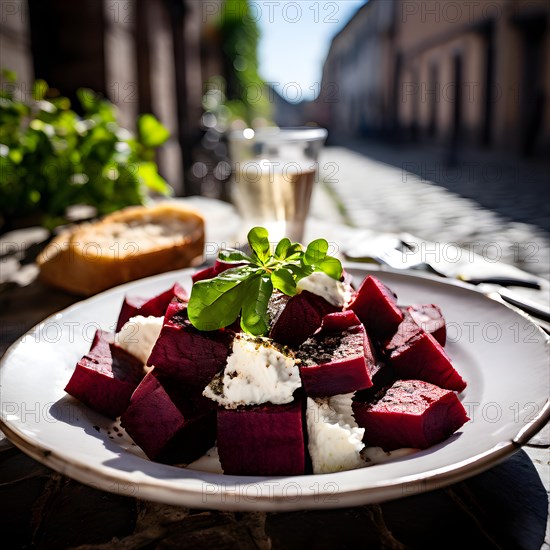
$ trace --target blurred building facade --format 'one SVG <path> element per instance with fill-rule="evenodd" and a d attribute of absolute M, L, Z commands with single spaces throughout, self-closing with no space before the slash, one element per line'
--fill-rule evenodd
<path fill-rule="evenodd" d="M 159 150 L 157 162 L 162 173 L 179 194 L 199 194 L 201 182 L 190 177 L 193 163 L 192 152 L 201 138 L 203 82 L 222 71 L 221 41 L 214 22 L 221 12 L 222 0 L 210 0 L 206 3 L 188 0 L 0 0 L 0 66 L 17 72 L 21 93 L 30 93 L 35 78 L 41 78 L 74 101 L 78 87 L 88 87 L 106 96 L 118 107 L 122 125 L 133 130 L 138 113 L 154 113 L 171 132 L 171 139 Z"/>
<path fill-rule="evenodd" d="M 550 0 L 494 0 L 490 2 L 470 0 L 369 0 L 334 39 L 324 66 L 321 90 L 315 109 L 317 120 L 337 134 L 359 137 L 378 137 L 430 142 L 455 146 L 466 145 L 481 146 L 528 155 L 544 156 L 550 154 Z"/>

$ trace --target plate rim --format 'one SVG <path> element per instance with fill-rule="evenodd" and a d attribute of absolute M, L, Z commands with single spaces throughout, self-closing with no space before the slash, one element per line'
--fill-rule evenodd
<path fill-rule="evenodd" d="M 397 477 L 388 484 L 346 490 L 342 495 L 346 497 L 343 501 L 333 500 L 334 493 L 326 488 L 331 482 L 326 483 L 325 487 L 311 493 L 301 494 L 298 499 L 273 496 L 245 497 L 241 503 L 242 494 L 246 495 L 246 488 L 257 484 L 257 481 L 233 484 L 245 489 L 234 493 L 237 501 L 231 501 L 231 491 L 226 487 L 224 492 L 213 494 L 218 500 L 203 500 L 200 504 L 196 499 L 200 496 L 205 497 L 204 487 L 192 488 L 170 487 L 166 481 L 159 489 L 158 481 L 152 482 L 149 477 L 136 482 L 121 480 L 120 475 L 109 474 L 101 468 L 71 461 L 58 454 L 53 450 L 45 449 L 8 427 L 5 434 L 16 447 L 41 463 L 59 473 L 93 488 L 98 488 L 116 494 L 163 503 L 205 509 L 216 509 L 230 511 L 292 511 L 308 509 L 346 508 L 352 506 L 378 503 L 423 493 L 429 491 L 443 488 L 478 474 L 506 459 L 522 448 L 511 440 L 497 444 L 490 449 L 447 467 L 432 469 L 417 475 Z M 274 481 L 314 476 L 305 476 L 270 477 Z M 229 479 L 239 479 L 239 476 L 225 476 Z M 4 428 L 6 424 L 0 420 L 0 427 Z M 357 502 L 350 505 L 349 497 Z M 138 491 L 133 490 L 138 484 Z M 548 409 L 548 401 L 544 408 Z M 413 490 L 407 491 L 410 486 Z"/>
<path fill-rule="evenodd" d="M 120 470 L 113 474 L 100 464 L 87 464 L 83 461 L 68 457 L 38 442 L 15 427 L 0 413 L 0 427 L 9 441 L 22 451 L 47 467 L 89 486 L 122 495 L 165 503 L 209 509 L 255 511 L 289 511 L 303 509 L 321 509 L 345 507 L 386 501 L 445 487 L 482 472 L 500 462 L 517 451 L 550 420 L 550 396 L 536 415 L 528 422 L 520 427 L 514 437 L 500 441 L 489 449 L 447 466 L 432 467 L 418 474 L 399 476 L 382 485 L 374 484 L 368 487 L 348 488 L 336 494 L 346 497 L 341 501 L 327 498 L 334 493 L 321 489 L 311 493 L 301 493 L 296 500 L 270 494 L 248 499 L 231 500 L 228 488 L 215 495 L 220 500 L 204 499 L 204 480 L 201 487 L 169 486 L 169 480 L 155 480 L 147 474 L 137 482 L 123 479 L 131 474 Z M 498 300 L 494 300 L 478 289 L 461 281 L 445 279 L 424 273 L 411 273 L 353 262 L 345 262 L 344 269 L 356 269 L 366 276 L 371 273 L 388 273 L 410 280 L 422 280 L 445 286 L 459 287 L 475 294 L 481 299 L 496 303 L 534 325 L 549 346 L 550 338 L 533 320 L 529 315 Z M 25 338 L 39 330 L 45 323 L 85 306 L 87 302 L 113 294 L 118 294 L 139 283 L 153 282 L 157 279 L 186 276 L 196 271 L 196 268 L 186 268 L 155 275 L 123 284 L 77 302 L 48 316 L 30 329 L 9 346 L 0 360 L 0 374 L 11 355 Z M 331 476 L 336 474 L 292 476 L 250 476 L 250 481 L 243 481 L 243 476 L 232 476 L 221 474 L 235 486 L 245 487 L 270 480 L 287 480 Z M 407 487 L 419 485 L 416 491 L 408 493 Z M 202 502 L 197 502 L 197 497 L 202 494 Z M 139 495 L 134 489 L 137 483 Z"/>

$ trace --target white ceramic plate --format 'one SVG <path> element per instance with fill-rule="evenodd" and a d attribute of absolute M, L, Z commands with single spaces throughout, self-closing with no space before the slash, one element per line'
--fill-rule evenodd
<path fill-rule="evenodd" d="M 427 450 L 391 462 L 362 469 L 332 474 L 289 477 L 241 477 L 199 472 L 150 462 L 116 425 L 65 395 L 63 389 L 72 374 L 76 361 L 88 350 L 95 328 L 113 328 L 124 293 L 153 296 L 177 280 L 190 287 L 190 270 L 165 274 L 124 285 L 77 304 L 43 322 L 10 348 L 0 366 L 1 402 L 1 427 L 11 441 L 28 454 L 53 469 L 97 488 L 135 497 L 188 506 L 239 510 L 284 510 L 352 506 L 406 496 L 442 487 L 481 472 L 513 452 L 542 427 L 549 417 L 548 345 L 545 335 L 524 317 L 461 284 L 428 277 L 377 271 L 378 276 L 398 293 L 400 304 L 433 302 L 441 306 L 448 322 L 448 351 L 456 367 L 469 384 L 461 398 L 472 420 L 448 440 Z M 366 275 L 366 269 L 350 269 L 358 281 Z"/>

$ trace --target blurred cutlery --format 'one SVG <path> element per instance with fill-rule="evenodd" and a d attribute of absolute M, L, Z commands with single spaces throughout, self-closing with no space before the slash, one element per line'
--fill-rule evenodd
<path fill-rule="evenodd" d="M 542 285 L 534 279 L 505 276 L 469 277 L 456 273 L 456 266 L 452 265 L 452 272 L 444 262 L 435 264 L 424 261 L 419 253 L 411 250 L 402 251 L 392 247 L 369 254 L 361 255 L 357 254 L 360 247 L 356 246 L 351 254 L 344 252 L 345 258 L 351 261 L 368 262 L 374 262 L 387 265 L 395 270 L 418 270 L 435 274 L 442 277 L 455 279 L 475 285 L 485 294 L 493 298 L 497 295 L 503 300 L 539 319 L 550 322 L 550 312 L 547 308 L 512 291 L 505 287 L 512 286 L 522 287 L 540 290 Z"/>

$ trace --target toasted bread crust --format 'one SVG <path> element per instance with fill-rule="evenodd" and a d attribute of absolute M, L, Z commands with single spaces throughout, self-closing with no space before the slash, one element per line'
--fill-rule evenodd
<path fill-rule="evenodd" d="M 37 259 L 40 270 L 40 279 L 45 283 L 82 296 L 90 296 L 113 286 L 148 276 L 197 264 L 202 260 L 204 245 L 204 218 L 194 210 L 170 203 L 148 207 L 131 207 L 109 215 L 98 222 L 83 224 L 72 230 L 62 232 L 44 249 Z"/>

